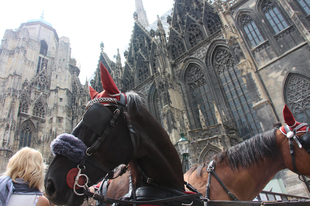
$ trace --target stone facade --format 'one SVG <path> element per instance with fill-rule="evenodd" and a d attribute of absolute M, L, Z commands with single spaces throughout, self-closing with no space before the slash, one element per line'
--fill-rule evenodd
<path fill-rule="evenodd" d="M 309 33 L 310 25 L 309 18 L 310 6 L 308 1 L 282 0 L 239 0 L 217 1 L 187 0 L 175 0 L 173 11 L 166 21 L 170 24 L 169 33 L 165 32 L 159 17 L 156 30 L 149 30 L 140 23 L 139 16 L 135 13 L 135 20 L 134 27 L 128 50 L 124 54 L 126 59 L 124 67 L 118 67 L 119 63 L 111 61 L 102 49 L 100 60 L 108 69 L 122 91 L 133 90 L 141 94 L 145 101 L 145 105 L 169 133 L 172 142 L 176 144 L 180 138 L 180 133 L 184 133 L 189 142 L 189 163 L 194 164 L 203 162 L 211 158 L 214 154 L 256 134 L 271 129 L 276 122 L 284 123 L 282 115 L 283 105 L 287 104 L 299 121 L 310 123 L 309 85 L 310 81 L 310 60 Z M 282 170 L 281 174 L 288 193 L 307 196 L 309 192 L 303 183 L 289 173 Z M 100 86 L 98 67 L 91 84 L 97 91 Z"/>
<path fill-rule="evenodd" d="M 49 163 L 52 156 L 49 145 L 52 140 L 58 135 L 62 133 L 71 133 L 72 128 L 77 122 L 83 113 L 85 105 L 88 100 L 88 87 L 87 83 L 83 87 L 78 77 L 80 71 L 76 64 L 76 60 L 71 57 L 70 40 L 66 37 L 59 38 L 55 29 L 48 23 L 41 19 L 23 22 L 17 30 L 6 30 L 0 48 L 0 143 L 1 173 L 5 170 L 6 164 L 9 157 L 17 151 L 20 147 L 28 146 L 39 150 L 43 155 L 45 163 Z"/>

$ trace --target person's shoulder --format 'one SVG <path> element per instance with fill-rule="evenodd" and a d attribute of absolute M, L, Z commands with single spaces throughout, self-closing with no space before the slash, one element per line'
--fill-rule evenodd
<path fill-rule="evenodd" d="M 50 203 L 48 199 L 44 196 L 40 196 L 38 201 L 36 205 L 37 206 L 50 206 Z"/>

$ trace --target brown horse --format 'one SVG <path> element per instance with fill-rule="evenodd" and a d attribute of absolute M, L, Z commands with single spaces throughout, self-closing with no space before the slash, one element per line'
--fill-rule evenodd
<path fill-rule="evenodd" d="M 184 182 L 181 165 L 178 154 L 170 140 L 168 135 L 161 125 L 142 105 L 141 98 L 135 93 L 131 92 L 123 94 L 119 91 L 105 67 L 100 63 L 101 74 L 101 78 L 104 91 L 99 94 L 90 87 L 90 94 L 92 99 L 87 106 L 87 110 L 79 124 L 73 129 L 72 134 L 63 134 L 59 136 L 52 142 L 51 146 L 52 152 L 56 155 L 49 167 L 46 175 L 45 182 L 46 193 L 49 199 L 54 203 L 58 205 L 80 205 L 83 203 L 84 195 L 91 195 L 88 191 L 88 186 L 94 185 L 106 175 L 112 176 L 114 168 L 121 164 L 129 165 L 136 192 L 133 200 L 137 200 L 141 197 L 145 201 L 159 198 L 172 199 L 175 201 L 169 205 L 180 205 L 183 203 L 191 203 L 193 195 L 184 194 Z M 151 194 L 152 197 L 144 199 L 143 195 L 143 194 Z M 169 197 L 179 197 L 183 198 L 177 200 Z M 144 187 L 151 185 L 153 187 Z"/>
<path fill-rule="evenodd" d="M 296 121 L 286 104 L 283 110 L 284 119 L 287 124 L 279 129 L 275 129 L 255 136 L 239 144 L 224 151 L 213 158 L 214 162 L 213 168 L 230 193 L 235 195 L 238 200 L 253 200 L 272 178 L 281 170 L 287 168 L 301 175 L 310 175 L 310 134 L 308 124 L 304 123 L 302 124 Z M 206 187 L 210 173 L 210 166 L 208 171 L 208 164 L 202 164 L 191 169 L 185 174 L 184 179 L 194 186 L 201 194 L 206 194 Z M 231 200 L 233 196 L 229 195 L 220 184 L 218 180 L 211 174 L 210 194 L 208 198 L 211 200 Z"/>
<path fill-rule="evenodd" d="M 184 179 L 198 190 L 201 194 L 208 196 L 206 200 L 231 200 L 236 196 L 236 200 L 251 201 L 258 195 L 270 180 L 274 177 L 276 173 L 283 169 L 287 168 L 299 174 L 310 176 L 310 134 L 308 125 L 305 123 L 300 123 L 296 121 L 286 105 L 283 110 L 284 119 L 288 126 L 283 126 L 279 129 L 275 128 L 269 131 L 257 135 L 243 142 L 228 149 L 213 157 L 213 165 L 206 163 L 198 165 L 192 168 L 184 175 Z M 129 173 L 126 174 L 112 181 L 109 186 L 107 192 L 108 197 L 118 198 L 126 194 L 128 190 L 128 183 Z M 211 175 L 211 180 L 208 182 L 210 171 L 211 173 L 213 167 L 215 173 L 223 184 L 227 189 L 226 192 L 214 175 Z M 206 195 L 207 184 L 210 184 L 209 194 Z M 231 194 L 230 196 L 227 191 Z"/>

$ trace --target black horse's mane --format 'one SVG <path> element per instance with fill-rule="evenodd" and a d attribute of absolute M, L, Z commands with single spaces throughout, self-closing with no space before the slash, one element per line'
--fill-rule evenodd
<path fill-rule="evenodd" d="M 226 160 L 232 169 L 238 169 L 240 165 L 243 168 L 247 168 L 256 162 L 260 161 L 266 157 L 273 157 L 278 154 L 278 150 L 276 144 L 275 135 L 277 128 L 258 134 L 251 138 L 246 140 L 245 141 L 230 148 L 221 152 L 213 157 L 213 161 L 220 163 Z M 190 174 L 197 170 L 197 175 L 202 177 L 202 172 L 205 167 L 209 164 L 206 162 L 195 166 L 191 168 L 188 172 Z"/>

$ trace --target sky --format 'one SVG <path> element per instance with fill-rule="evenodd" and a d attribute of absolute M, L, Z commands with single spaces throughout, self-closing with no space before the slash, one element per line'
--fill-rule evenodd
<path fill-rule="evenodd" d="M 80 67 L 81 72 L 79 76 L 82 84 L 91 77 L 97 66 L 100 53 L 100 43 L 104 42 L 104 50 L 112 61 L 115 61 L 114 55 L 116 55 L 119 47 L 122 60 L 124 62 L 123 52 L 128 48 L 132 33 L 134 24 L 133 14 L 135 10 L 135 0 L 52 0 L 6 0 L 1 3 L 0 22 L 0 37 L 2 38 L 6 29 L 17 29 L 21 24 L 33 19 L 39 19 L 44 11 L 44 20 L 50 23 L 60 37 L 64 36 L 70 38 L 71 50 L 71 57 L 76 59 Z M 173 7 L 174 0 L 143 0 L 143 5 L 146 12 L 150 24 L 157 20 L 157 15 L 161 16 Z"/>

